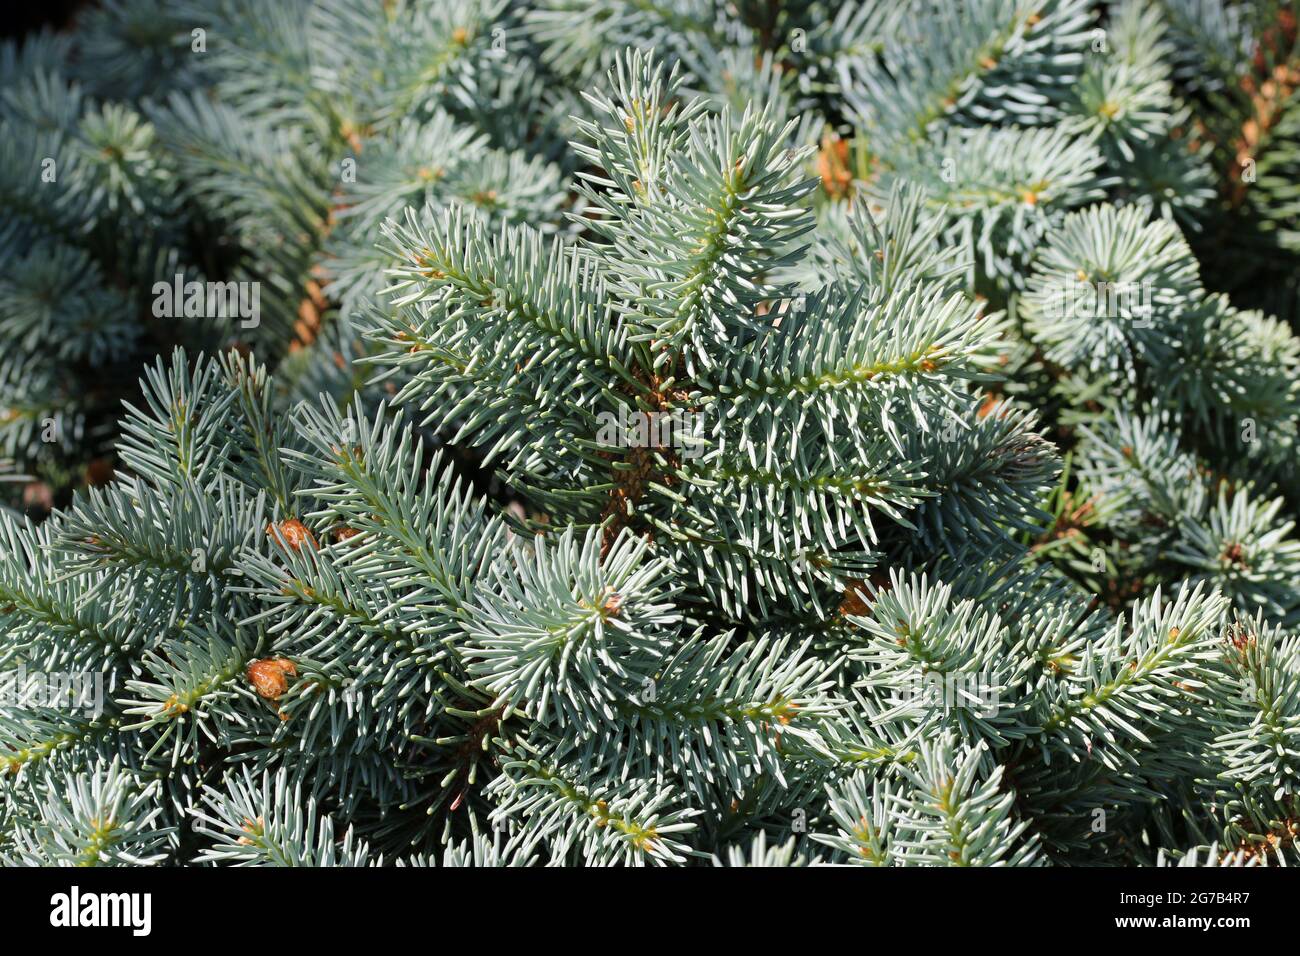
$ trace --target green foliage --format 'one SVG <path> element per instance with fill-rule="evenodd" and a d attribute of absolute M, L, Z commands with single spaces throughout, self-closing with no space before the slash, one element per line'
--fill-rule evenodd
<path fill-rule="evenodd" d="M 532 866 L 537 865 L 1251 865 L 1294 862 L 1300 759 L 1300 543 L 1295 536 L 1300 343 L 1296 336 L 1294 155 L 1300 63 L 1294 12 L 1281 3 L 1210 0 L 721 3 L 196 0 L 191 5 L 106 3 L 70 33 L 0 47 L 0 336 L 0 479 L 21 472 L 27 515 L 0 508 L 0 861 L 18 865 Z M 257 321 L 206 306 L 160 315 L 154 285 L 176 276 L 260 290 Z"/>

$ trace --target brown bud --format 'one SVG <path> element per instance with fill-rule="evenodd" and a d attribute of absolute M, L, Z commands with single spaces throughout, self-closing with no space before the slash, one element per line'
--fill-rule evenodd
<path fill-rule="evenodd" d="M 864 582 L 858 581 L 850 581 L 842 595 L 842 600 L 838 608 L 838 613 L 843 617 L 852 616 L 865 616 L 869 614 L 871 608 Z"/>
<path fill-rule="evenodd" d="M 246 676 L 261 697 L 271 700 L 278 700 L 287 690 L 289 677 L 297 677 L 297 669 L 293 662 L 285 658 L 275 658 L 255 661 L 249 665 Z"/>
<path fill-rule="evenodd" d="M 280 522 L 278 526 L 268 523 L 267 532 L 274 538 L 278 538 L 294 550 L 299 552 L 303 543 L 309 541 L 314 550 L 317 546 L 317 542 L 311 531 L 296 518 L 291 518 Z"/>
<path fill-rule="evenodd" d="M 623 601 L 623 596 L 611 590 L 608 593 L 603 603 L 602 608 L 606 616 L 611 617 L 616 617 L 619 615 Z"/>
<path fill-rule="evenodd" d="M 244 819 L 242 827 L 243 831 L 251 835 L 255 835 L 260 836 L 264 826 L 263 818 L 259 817 L 255 823 L 249 818 Z M 237 842 L 241 845 L 253 845 L 253 840 L 246 837 L 240 837 Z"/>

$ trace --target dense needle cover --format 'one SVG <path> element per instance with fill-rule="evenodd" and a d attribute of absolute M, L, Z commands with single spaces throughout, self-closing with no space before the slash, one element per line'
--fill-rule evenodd
<path fill-rule="evenodd" d="M 866 0 L 859 2 L 484 0 L 108 0 L 59 30 L 0 46 L 0 856 L 5 865 L 1262 865 L 1297 862 L 1300 767 L 1300 338 L 1300 22 L 1293 4 L 1267 0 Z"/>

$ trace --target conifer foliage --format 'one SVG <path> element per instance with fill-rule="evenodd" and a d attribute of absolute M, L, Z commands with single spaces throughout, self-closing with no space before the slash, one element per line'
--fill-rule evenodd
<path fill-rule="evenodd" d="M 1295 177 L 1300 148 L 1300 49 L 1293 5 L 1272 0 L 1020 0 L 808 2 L 200 0 L 190 3 L 104 3 L 67 32 L 0 47 L 0 333 L 0 479 L 0 774 L 0 862 L 23 865 L 527 866 L 532 865 L 1257 865 L 1295 862 L 1300 771 L 1299 357 Z"/>

